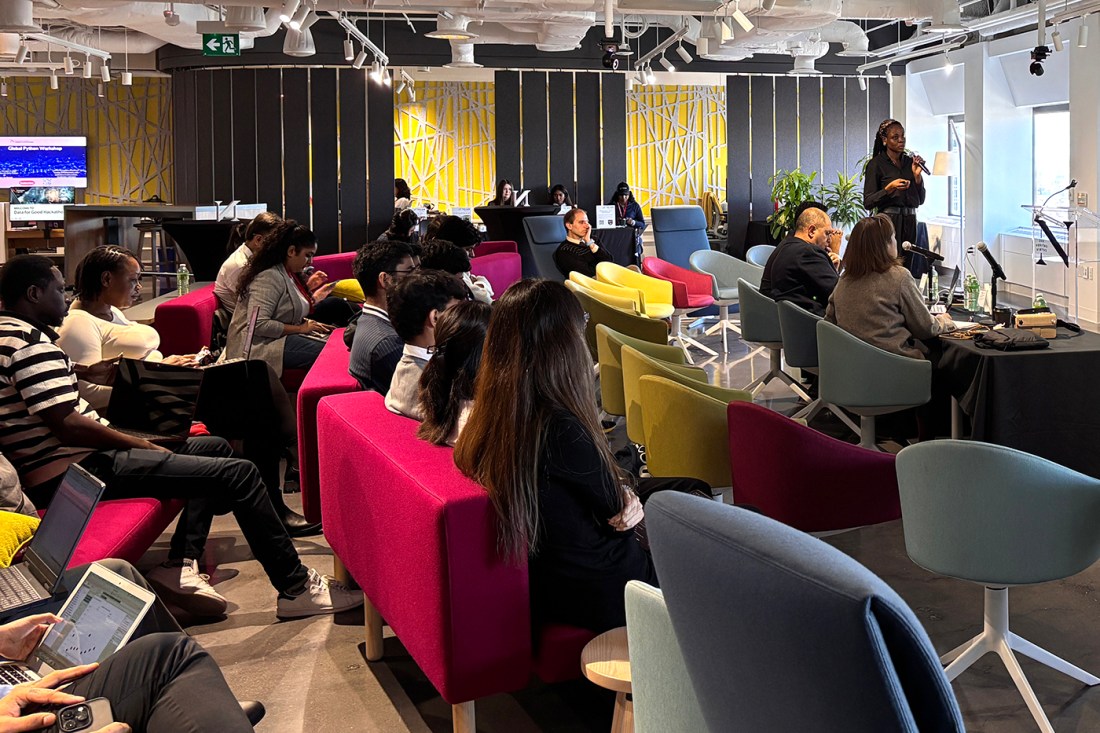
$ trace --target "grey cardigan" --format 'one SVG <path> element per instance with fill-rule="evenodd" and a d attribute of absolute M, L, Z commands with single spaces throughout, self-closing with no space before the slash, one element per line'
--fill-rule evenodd
<path fill-rule="evenodd" d="M 919 340 L 934 337 L 948 329 L 930 314 L 911 274 L 898 265 L 883 273 L 875 273 L 856 279 L 845 276 L 841 277 L 829 300 L 825 319 L 870 344 L 891 353 L 914 358 L 926 358 L 926 348 Z"/>
<path fill-rule="evenodd" d="M 309 312 L 309 306 L 283 266 L 275 266 L 260 273 L 251 283 L 247 293 L 241 295 L 229 326 L 225 354 L 228 359 L 244 357 L 245 343 L 251 311 L 255 307 L 260 308 L 249 358 L 265 360 L 278 376 L 282 376 L 285 339 L 283 326 L 301 324 Z"/>

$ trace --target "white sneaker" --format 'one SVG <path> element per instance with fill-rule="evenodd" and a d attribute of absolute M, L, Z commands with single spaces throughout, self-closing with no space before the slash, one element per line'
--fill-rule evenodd
<path fill-rule="evenodd" d="M 280 593 L 277 603 L 277 618 L 287 619 L 334 613 L 358 607 L 364 603 L 363 592 L 350 590 L 330 576 L 323 576 L 310 567 L 306 589 L 296 596 L 291 597 Z"/>
<path fill-rule="evenodd" d="M 199 573 L 197 561 L 192 559 L 179 566 L 160 565 L 148 572 L 146 577 L 150 584 L 163 596 L 182 609 L 198 616 L 225 616 L 228 601 L 210 586 L 208 575 Z"/>

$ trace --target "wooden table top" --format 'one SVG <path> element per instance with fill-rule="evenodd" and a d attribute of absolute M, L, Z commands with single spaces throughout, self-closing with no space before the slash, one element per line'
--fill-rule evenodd
<path fill-rule="evenodd" d="M 581 657 L 581 665 L 586 678 L 603 688 L 619 692 L 630 693 L 632 689 L 627 630 L 624 626 L 606 632 L 594 638 L 584 647 Z"/>

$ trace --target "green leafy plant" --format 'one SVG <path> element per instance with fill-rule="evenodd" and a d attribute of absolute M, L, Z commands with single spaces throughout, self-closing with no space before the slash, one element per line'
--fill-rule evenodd
<path fill-rule="evenodd" d="M 862 191 L 859 181 L 861 176 L 857 175 L 847 176 L 838 172 L 836 182 L 828 185 L 823 185 L 820 190 L 821 202 L 828 210 L 835 226 L 853 227 L 865 214 Z"/>
<path fill-rule="evenodd" d="M 780 239 L 793 227 L 796 211 L 803 202 L 814 199 L 816 171 L 808 175 L 796 169 L 790 171 L 779 170 L 769 179 L 772 189 L 772 199 L 778 207 L 767 219 L 773 238 Z"/>

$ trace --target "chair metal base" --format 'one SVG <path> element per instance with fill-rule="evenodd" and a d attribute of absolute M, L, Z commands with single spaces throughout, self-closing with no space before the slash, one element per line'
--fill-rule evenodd
<path fill-rule="evenodd" d="M 682 330 L 682 316 L 688 311 L 679 311 L 674 313 L 671 319 L 670 340 L 674 340 L 684 352 L 686 358 L 689 364 L 694 364 L 689 349 L 689 345 L 693 346 L 711 356 L 717 356 L 717 353 L 694 339 L 684 334 Z"/>
<path fill-rule="evenodd" d="M 719 320 L 713 325 L 705 331 L 705 335 L 711 335 L 721 329 L 723 340 L 723 353 L 728 353 L 728 331 L 732 330 L 740 336 L 741 332 L 739 321 L 732 320 L 729 313 L 729 305 L 738 302 L 734 300 L 732 301 L 718 301 L 719 311 Z"/>
<path fill-rule="evenodd" d="M 823 410 L 827 410 L 831 412 L 856 434 L 862 437 L 861 428 L 837 405 L 824 402 L 820 397 L 812 401 L 809 405 L 792 415 L 792 419 L 804 419 L 808 425 L 815 418 L 817 414 Z"/>
<path fill-rule="evenodd" d="M 793 378 L 782 369 L 782 355 L 781 348 L 765 345 L 769 352 L 770 363 L 768 372 L 752 382 L 742 389 L 751 393 L 755 398 L 772 379 L 780 379 L 801 399 L 809 403 L 812 399 Z"/>
<path fill-rule="evenodd" d="M 1014 651 L 1019 653 L 1090 686 L 1100 684 L 1099 678 L 1016 635 L 1009 630 L 1008 589 L 985 587 L 984 592 L 985 619 L 982 633 L 941 657 L 941 663 L 946 664 L 945 673 L 950 682 L 987 653 L 994 652 L 1000 657 L 1039 727 L 1045 733 L 1055 733 L 1017 660 Z"/>

